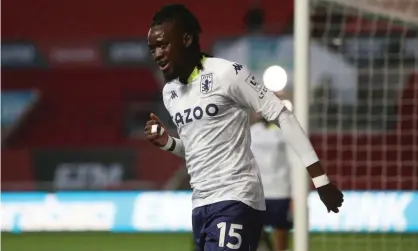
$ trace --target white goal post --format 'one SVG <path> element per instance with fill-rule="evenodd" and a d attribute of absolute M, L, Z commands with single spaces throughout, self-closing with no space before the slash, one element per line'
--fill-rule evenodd
<path fill-rule="evenodd" d="M 308 135 L 309 121 L 309 97 L 310 55 L 309 51 L 310 23 L 310 0 L 295 0 L 294 23 L 294 89 L 293 93 L 294 105 L 294 113 L 304 130 Z M 306 169 L 297 167 L 293 169 L 293 194 L 294 212 L 293 210 L 294 227 L 294 240 L 293 251 L 308 251 L 309 239 L 309 234 L 308 207 L 307 200 L 309 188 L 308 177 Z M 291 163 L 297 163 L 295 160 Z"/>

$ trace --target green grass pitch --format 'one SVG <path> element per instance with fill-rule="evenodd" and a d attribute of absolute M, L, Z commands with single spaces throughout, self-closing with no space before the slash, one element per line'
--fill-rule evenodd
<path fill-rule="evenodd" d="M 169 251 L 191 251 L 191 234 L 184 233 L 180 234 L 175 234 L 137 233 L 131 234 L 123 233 L 119 234 L 113 233 L 81 232 L 75 232 L 71 233 L 28 233 L 18 234 L 2 233 L 1 240 L 2 251 Z M 337 234 L 325 233 L 323 234 L 312 234 L 310 241 L 310 251 L 418 251 L 418 234 Z"/>

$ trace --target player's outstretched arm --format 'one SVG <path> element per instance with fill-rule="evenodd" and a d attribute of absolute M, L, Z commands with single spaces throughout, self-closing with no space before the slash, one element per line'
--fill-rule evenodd
<path fill-rule="evenodd" d="M 301 127 L 295 116 L 291 112 L 284 108 L 278 117 L 278 124 L 282 130 L 287 143 L 291 146 L 306 167 L 308 172 L 311 177 L 321 199 L 327 208 L 328 211 L 339 212 L 338 208 L 342 206 L 343 200 L 343 195 L 341 191 L 331 183 L 326 174 L 309 139 Z"/>
<path fill-rule="evenodd" d="M 144 132 L 147 139 L 156 146 L 163 150 L 168 151 L 180 157 L 184 158 L 185 154 L 184 147 L 180 139 L 175 138 L 170 136 L 166 127 L 161 121 L 155 114 L 151 113 L 150 118 L 145 125 Z"/>
<path fill-rule="evenodd" d="M 303 135 L 303 139 L 298 139 L 305 141 L 307 156 L 301 156 L 301 158 L 305 158 L 304 161 L 307 167 L 307 170 L 312 179 L 314 184 L 317 189 L 321 199 L 327 207 L 328 211 L 339 212 L 338 208 L 342 205 L 343 200 L 343 196 L 341 192 L 330 182 L 308 138 L 301 128 L 299 123 L 295 117 L 290 115 L 290 111 L 283 111 L 279 116 L 279 122 L 281 119 L 282 128 L 288 124 L 289 128 L 286 131 L 293 130 L 298 130 L 292 134 L 284 134 L 289 137 L 287 137 L 287 141 L 293 142 L 288 145 L 295 143 L 295 148 L 301 144 L 294 140 L 294 133 L 298 135 Z M 282 93 L 274 93 L 277 98 L 281 99 Z M 289 122 L 288 120 L 294 120 Z M 329 201 L 327 200 L 332 199 Z"/>

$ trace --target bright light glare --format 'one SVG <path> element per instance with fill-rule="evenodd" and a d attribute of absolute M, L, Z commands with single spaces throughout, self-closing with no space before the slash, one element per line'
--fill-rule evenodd
<path fill-rule="evenodd" d="M 291 102 L 292 101 L 287 100 L 283 100 L 283 102 L 286 108 L 290 111 L 294 110 L 293 109 L 293 106 Z"/>
<path fill-rule="evenodd" d="M 264 73 L 263 76 L 264 85 L 270 90 L 274 92 L 280 91 L 284 89 L 287 83 L 287 76 L 286 72 L 282 67 L 275 65 L 274 65 L 267 68 Z"/>

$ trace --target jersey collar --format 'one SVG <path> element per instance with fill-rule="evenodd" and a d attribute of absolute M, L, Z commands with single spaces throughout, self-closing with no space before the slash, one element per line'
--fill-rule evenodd
<path fill-rule="evenodd" d="M 188 78 L 187 82 L 190 83 L 198 77 L 199 73 L 199 70 L 196 66 Z M 204 62 L 205 62 L 206 58 L 204 55 L 201 60 L 202 66 Z"/>
<path fill-rule="evenodd" d="M 274 128 L 274 130 L 278 128 L 277 127 L 275 124 L 271 123 L 269 123 L 267 127 L 269 130 L 273 130 Z"/>

